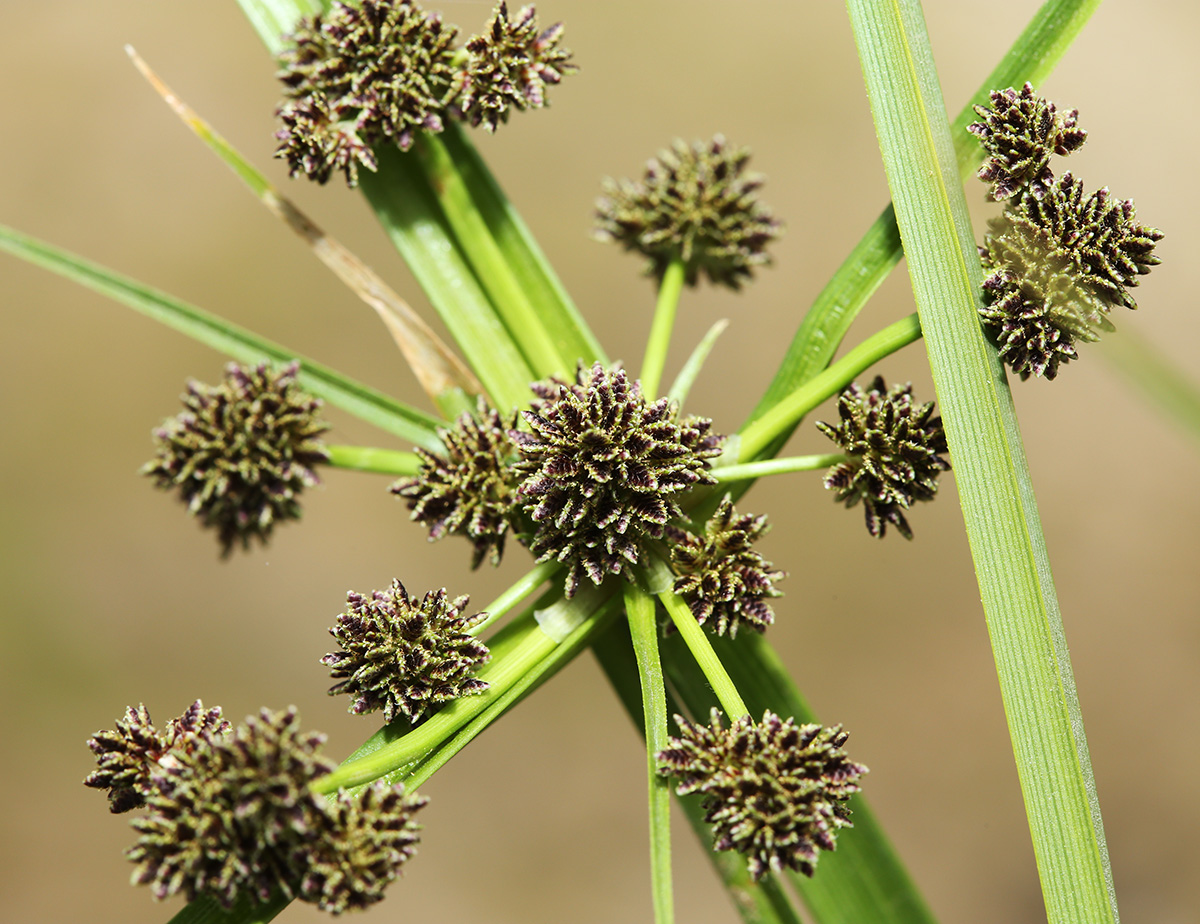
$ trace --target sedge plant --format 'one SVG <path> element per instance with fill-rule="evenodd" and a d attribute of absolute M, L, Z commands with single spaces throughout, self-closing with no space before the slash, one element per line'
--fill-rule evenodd
<path fill-rule="evenodd" d="M 460 10 L 435 10 L 409 0 L 239 0 L 249 23 L 279 70 L 274 149 L 293 183 L 314 183 L 324 195 L 361 195 L 439 319 L 442 332 L 228 142 L 131 48 L 129 58 L 176 114 L 379 318 L 425 393 L 418 407 L 226 319 L 20 232 L 0 229 L 3 249 L 103 293 L 228 355 L 220 380 L 188 380 L 181 410 L 158 426 L 143 474 L 213 536 L 222 559 L 263 555 L 281 530 L 302 530 L 305 499 L 336 468 L 389 477 L 381 497 L 469 572 L 521 560 L 509 587 L 485 602 L 398 570 L 383 583 L 351 590 L 333 621 L 319 679 L 365 727 L 363 745 L 339 763 L 286 703 L 270 703 L 243 721 L 197 699 L 176 718 L 157 703 L 114 703 L 116 722 L 87 739 L 95 762 L 84 784 L 105 793 L 113 814 L 132 812 L 131 878 L 159 899 L 184 898 L 173 922 L 270 920 L 298 901 L 335 915 L 403 904 L 404 879 L 417 875 L 429 780 L 482 732 L 589 649 L 644 739 L 650 864 L 645 912 L 659 924 L 676 920 L 672 849 L 683 816 L 694 827 L 737 914 L 749 922 L 932 922 L 935 916 L 869 806 L 871 778 L 846 724 L 812 711 L 771 644 L 772 627 L 806 591 L 787 582 L 801 565 L 760 549 L 771 524 L 748 490 L 768 476 L 825 490 L 883 544 L 912 540 L 946 473 L 953 471 L 982 600 L 1048 921 L 1118 921 L 1116 891 L 1070 657 L 1009 384 L 1042 388 L 1123 323 L 1164 235 L 1106 187 L 1087 186 L 1059 163 L 1084 145 L 1086 119 L 1036 89 L 1096 8 L 1086 0 L 1047 0 L 956 121 L 948 119 L 919 1 L 850 0 L 847 7 L 893 201 L 803 316 L 764 396 L 726 433 L 690 397 L 710 366 L 720 328 L 693 346 L 673 338 L 678 312 L 706 286 L 751 295 L 786 230 L 746 149 L 722 134 L 665 141 L 636 172 L 602 183 L 592 219 L 595 236 L 622 249 L 654 286 L 642 356 L 613 360 L 480 155 L 474 132 L 505 133 L 552 101 L 580 69 L 563 26 L 502 2 L 470 28 Z M 903 252 L 917 309 L 856 337 L 849 325 Z M 936 387 L 925 395 L 875 369 L 895 353 L 920 363 L 923 342 Z M 343 443 L 324 414 L 335 407 L 378 429 L 375 443 Z M 964 180 L 996 206 L 978 235 L 966 215 Z M 789 440 L 804 423 L 814 450 L 791 450 Z"/>

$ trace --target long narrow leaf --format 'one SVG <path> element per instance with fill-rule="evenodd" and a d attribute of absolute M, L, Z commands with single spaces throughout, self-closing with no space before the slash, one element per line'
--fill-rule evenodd
<path fill-rule="evenodd" d="M 753 422 L 795 389 L 827 366 L 857 314 L 902 257 L 902 248 L 893 208 L 889 205 L 858 243 L 821 292 L 805 316 L 771 384 L 746 423 Z M 989 91 L 1031 81 L 1038 85 L 1052 70 L 1099 4 L 1100 0 L 1047 0 L 1006 54 L 954 120 L 953 135 L 960 175 L 964 177 L 977 168 L 983 157 L 976 140 L 965 129 L 974 118 L 973 104 L 985 102 Z M 786 441 L 786 435 L 774 441 L 766 454 L 774 455 Z"/>
<path fill-rule="evenodd" d="M 1031 830 L 1049 921 L 1091 924 L 1118 920 L 1097 797 L 1062 623 L 1011 395 L 994 349 L 985 340 L 978 320 L 981 274 L 956 157 L 919 0 L 847 0 L 951 453 Z"/>
<path fill-rule="evenodd" d="M 441 445 L 434 430 L 439 421 L 425 414 L 228 321 L 84 259 L 6 227 L 0 225 L 0 249 L 61 275 L 122 303 L 243 363 L 301 361 L 299 381 L 307 391 L 380 428 L 433 451 L 440 451 Z"/>

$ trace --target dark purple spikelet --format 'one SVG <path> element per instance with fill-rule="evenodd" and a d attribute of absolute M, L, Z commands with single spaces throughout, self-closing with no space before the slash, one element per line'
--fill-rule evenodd
<path fill-rule="evenodd" d="M 1100 331 L 1113 329 L 1108 315 L 1113 306 L 1138 307 L 1129 290 L 1160 260 L 1153 252 L 1162 232 L 1137 223 L 1133 201 L 1113 199 L 1106 187 L 1085 197 L 1082 184 L 1068 173 L 1036 195 L 1028 193 L 1013 201 L 999 218 L 992 221 L 980 252 L 986 278 L 983 284 L 985 305 L 980 309 L 981 320 L 998 342 L 1001 359 L 1024 379 L 1032 375 L 1054 379 L 1061 364 L 1077 357 L 1076 343 L 1098 340 Z"/>
<path fill-rule="evenodd" d="M 521 480 L 518 499 L 536 524 L 528 545 L 539 561 L 556 560 L 569 564 L 565 592 L 573 596 L 583 575 L 598 585 L 608 575 L 624 573 L 639 560 L 641 541 L 662 538 L 667 522 L 682 515 L 677 499 L 696 485 L 713 483 L 708 460 L 719 454 L 722 437 L 711 434 L 711 420 L 695 417 L 676 420 L 676 408 L 665 398 L 648 404 L 636 383 L 622 369 L 608 370 L 598 363 L 588 369 L 580 365 L 575 382 L 534 387 L 540 399 L 523 415 L 533 432 L 510 431 L 521 457 L 516 467 Z"/>
<path fill-rule="evenodd" d="M 1012 88 L 990 92 L 990 105 L 977 105 L 973 108 L 981 120 L 967 126 L 967 130 L 976 135 L 988 156 L 977 175 L 979 179 L 992 184 L 990 197 L 998 201 L 1007 199 L 1027 188 L 1039 193 L 1053 182 L 1054 176 L 1048 164 L 1053 153 L 1064 157 L 1080 148 L 1086 139 L 1087 132 L 1077 127 L 1077 110 L 1059 111 L 1054 103 L 1037 95 L 1029 82 L 1018 92 Z"/>
<path fill-rule="evenodd" d="M 770 871 L 780 873 L 788 868 L 812 877 L 820 850 L 835 850 L 837 829 L 851 826 L 846 800 L 861 787 L 857 784 L 867 768 L 848 759 L 842 747 L 849 736 L 838 726 L 800 725 L 766 711 L 760 723 L 745 715 L 724 729 L 719 710 L 712 709 L 710 726 L 696 725 L 676 715 L 681 737 L 668 739 L 668 747 L 656 755 L 660 773 L 678 778 L 677 794 L 702 793 L 707 820 L 713 827 L 715 851 L 734 850 L 746 857 L 750 874 L 757 881 Z"/>
<path fill-rule="evenodd" d="M 416 723 L 447 702 L 484 691 L 488 685 L 473 675 L 491 656 L 486 646 L 467 632 L 487 618 L 487 614 L 461 615 L 469 599 L 465 596 L 449 601 L 444 590 L 426 593 L 419 605 L 397 579 L 387 591 L 376 591 L 369 597 L 351 592 L 347 599 L 347 611 L 337 616 L 337 624 L 329 631 L 343 648 L 320 659 L 339 682 L 329 690 L 331 695 L 345 693 L 353 699 L 348 711 L 359 714 L 382 710 L 388 723 L 401 715 Z"/>
<path fill-rule="evenodd" d="M 319 437 L 330 427 L 318 416 L 322 402 L 302 391 L 296 383 L 299 364 L 294 362 L 274 372 L 266 363 L 251 368 L 229 363 L 224 382 L 213 387 L 191 380 L 183 397 L 184 411 L 155 430 L 157 457 L 141 468 L 160 488 L 178 491 L 190 514 L 216 530 L 223 556 L 228 556 L 236 544 L 247 550 L 255 538 L 265 545 L 277 523 L 301 517 L 299 494 L 320 482 L 315 468 L 329 459 Z"/>
<path fill-rule="evenodd" d="M 341 790 L 327 797 L 314 792 L 310 785 L 336 765 L 318 753 L 325 736 L 300 730 L 295 708 L 275 713 L 265 709 L 230 733 L 200 741 L 192 749 L 178 750 L 152 770 L 146 795 L 147 815 L 132 821 L 139 840 L 125 854 L 135 865 L 133 882 L 148 885 L 159 900 L 182 892 L 189 900 L 206 895 L 228 910 L 240 896 L 263 902 L 274 893 L 311 902 L 333 913 L 374 903 L 414 851 L 418 829 L 411 817 L 427 800 L 379 782 L 353 796 Z M 196 721 L 182 718 L 181 725 L 205 725 L 198 712 Z"/>
<path fill-rule="evenodd" d="M 850 507 L 862 501 L 868 530 L 872 536 L 883 537 L 890 522 L 909 540 L 913 535 L 903 512 L 915 501 L 931 501 L 936 494 L 938 476 L 951 466 L 940 454 L 949 451 L 940 417 L 934 416 L 934 403 L 914 404 L 911 384 L 895 385 L 888 390 L 882 376 L 876 376 L 867 392 L 854 383 L 842 392 L 838 405 L 840 420 L 836 427 L 819 421 L 816 426 L 842 449 L 849 459 L 832 467 L 824 479 L 825 488 L 836 491 L 836 499 Z"/>
<path fill-rule="evenodd" d="M 472 126 L 482 126 L 491 132 L 508 119 L 511 111 L 539 108 L 548 105 L 546 98 L 547 86 L 559 83 L 564 75 L 578 71 L 577 66 L 571 62 L 571 52 L 558 44 L 564 28 L 561 23 L 539 31 L 534 5 L 524 6 L 513 19 L 509 17 L 507 3 L 501 1 L 485 31 L 467 41 L 468 62 L 461 80 L 461 91 L 455 103 Z"/>
<path fill-rule="evenodd" d="M 442 132 L 442 114 L 456 90 L 456 28 L 444 25 L 439 14 L 425 12 L 414 0 L 364 0 L 354 5 L 335 1 L 329 12 L 302 20 L 281 52 L 279 78 L 284 86 L 285 100 L 277 112 L 282 122 L 276 156 L 287 160 L 292 176 L 302 173 L 323 184 L 339 169 L 352 187 L 357 184 L 359 166 L 374 171 L 378 166 L 372 149 L 387 140 L 406 151 L 419 131 Z"/>
<path fill-rule="evenodd" d="M 500 563 L 515 503 L 516 479 L 511 467 L 516 458 L 516 448 L 508 434 L 516 425 L 516 414 L 502 415 L 480 398 L 476 415 L 462 414 L 452 429 L 439 429 L 438 434 L 445 448 L 444 454 L 435 454 L 419 447 L 415 450 L 422 463 L 416 477 L 401 479 L 390 487 L 391 492 L 405 499 L 414 521 L 428 525 L 430 541 L 452 534 L 466 536 L 474 546 L 472 568 L 477 568 L 485 558 L 495 565 Z"/>
<path fill-rule="evenodd" d="M 668 531 L 671 547 L 671 565 L 677 576 L 673 589 L 689 606 L 698 623 L 706 626 L 719 635 L 736 636 L 739 627 L 747 626 L 761 633 L 775 620 L 768 599 L 782 595 L 773 584 L 786 576 L 751 547 L 769 529 L 765 516 L 745 515 L 738 517 L 730 499 L 726 497 L 706 524 L 704 538 L 669 526 Z"/>
<path fill-rule="evenodd" d="M 642 180 L 605 181 L 603 196 L 596 201 L 596 238 L 615 241 L 626 250 L 641 252 L 649 261 L 647 272 L 661 279 L 670 263 L 682 260 L 686 284 L 695 286 L 702 271 L 711 282 L 737 289 L 752 277 L 753 268 L 771 263 L 766 248 L 782 234 L 782 224 L 758 198 L 762 177 L 745 171 L 750 155 L 748 149 L 731 147 L 721 134 L 706 142 L 686 143 L 680 140 L 648 162 Z"/>
<path fill-rule="evenodd" d="M 205 710 L 201 701 L 197 700 L 179 717 L 171 720 L 162 733 L 156 729 L 145 706 L 128 707 L 125 718 L 117 720 L 115 730 L 99 730 L 86 742 L 96 758 L 98 768 L 83 781 L 85 786 L 108 790 L 110 812 L 116 813 L 127 812 L 144 804 L 151 773 L 175 754 L 188 753 L 197 747 L 210 745 L 213 738 L 228 731 L 231 725 L 222 718 L 220 707 Z"/>

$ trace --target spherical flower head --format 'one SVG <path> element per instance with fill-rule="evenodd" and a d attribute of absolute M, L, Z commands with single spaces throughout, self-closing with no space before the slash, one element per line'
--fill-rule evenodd
<path fill-rule="evenodd" d="M 84 781 L 85 786 L 108 790 L 110 812 L 121 814 L 144 804 L 152 771 L 171 758 L 172 753 L 187 753 L 199 746 L 207 746 L 214 738 L 227 732 L 231 726 L 222 717 L 220 707 L 205 711 L 201 700 L 196 700 L 183 715 L 170 721 L 163 732 L 156 729 L 145 706 L 128 707 L 125 718 L 117 720 L 115 730 L 99 730 L 86 742 L 96 758 L 98 766 Z"/>
<path fill-rule="evenodd" d="M 296 361 L 274 372 L 265 363 L 252 368 L 229 364 L 224 382 L 214 387 L 190 380 L 183 398 L 185 410 L 154 431 L 158 455 L 141 469 L 163 489 L 177 489 L 190 514 L 201 518 L 204 526 L 216 529 L 223 556 L 228 556 L 237 543 L 247 550 L 255 537 L 265 545 L 277 523 L 300 517 L 299 494 L 320 482 L 314 468 L 330 458 L 318 437 L 330 427 L 318 415 L 322 402 L 301 391 L 296 383 L 299 365 Z"/>
<path fill-rule="evenodd" d="M 480 398 L 476 415 L 462 414 L 452 429 L 439 429 L 438 434 L 445 448 L 444 454 L 435 454 L 419 447 L 415 449 L 422 463 L 416 477 L 401 479 L 390 487 L 391 492 L 405 499 L 414 520 L 427 525 L 431 542 L 449 534 L 466 536 L 474 545 L 472 568 L 477 568 L 486 557 L 495 566 L 501 559 L 515 500 L 516 482 L 511 466 L 516 457 L 516 448 L 507 432 L 516 427 L 516 414 L 502 415 Z"/>
<path fill-rule="evenodd" d="M 429 801 L 422 796 L 405 794 L 404 787 L 375 782 L 366 787 L 358 796 L 341 791 L 325 799 L 318 837 L 306 854 L 306 868 L 297 889 L 298 897 L 334 914 L 363 909 L 383 898 L 383 889 L 397 877 L 403 864 L 415 854 L 421 828 L 413 816 Z"/>
<path fill-rule="evenodd" d="M 751 547 L 769 529 L 765 516 L 746 515 L 738 517 L 730 499 L 726 497 L 706 524 L 704 538 L 668 526 L 668 533 L 671 543 L 671 565 L 677 576 L 673 589 L 689 606 L 698 623 L 706 626 L 719 635 L 736 636 L 739 627 L 747 626 L 761 633 L 774 622 L 774 614 L 767 600 L 783 595 L 773 585 L 786 574 L 776 569 Z"/>
<path fill-rule="evenodd" d="M 564 75 L 579 69 L 570 61 L 571 52 L 558 44 L 564 28 L 560 22 L 543 31 L 538 28 L 534 5 L 524 6 L 513 20 L 509 18 L 507 3 L 501 2 L 483 33 L 472 38 L 466 45 L 469 57 L 457 104 L 466 119 L 474 126 L 483 125 L 490 133 L 507 120 L 512 109 L 523 110 L 548 106 L 545 96 L 547 86 L 559 83 Z"/>
<path fill-rule="evenodd" d="M 280 143 L 275 155 L 287 160 L 293 177 L 300 172 L 319 182 L 326 182 L 334 170 L 342 170 L 350 186 L 356 186 L 359 166 L 374 171 L 378 166 L 372 149 L 386 140 L 407 151 L 418 131 L 440 132 L 443 128 L 442 113 L 454 93 L 457 76 L 454 42 L 458 30 L 443 24 L 439 15 L 426 12 L 413 0 L 363 0 L 355 5 L 335 1 L 330 12 L 303 19 L 281 53 L 279 77 L 285 88 L 285 100 L 277 112 L 285 126 L 275 135 Z"/>
<path fill-rule="evenodd" d="M 664 398 L 649 404 L 623 369 L 606 370 L 599 362 L 588 370 L 581 366 L 574 384 L 559 383 L 534 389 L 542 399 L 523 415 L 533 432 L 511 431 L 522 459 L 515 468 L 522 479 L 517 498 L 535 522 L 529 546 L 540 562 L 553 559 L 569 564 L 565 593 L 572 596 L 584 574 L 598 586 L 608 574 L 629 573 L 629 566 L 638 563 L 642 540 L 662 538 L 667 522 L 682 515 L 677 498 L 696 485 L 714 483 L 707 461 L 720 453 L 720 437 L 710 434 L 711 420 L 693 417 L 678 421 L 676 407 Z"/>
<path fill-rule="evenodd" d="M 1052 154 L 1065 156 L 1080 148 L 1086 139 L 1087 132 L 1077 127 L 1078 110 L 1058 111 L 1054 103 L 1035 94 L 1032 85 L 1027 82 L 1019 93 L 1012 88 L 990 92 L 990 105 L 975 105 L 974 110 L 982 120 L 968 125 L 967 130 L 976 135 L 988 156 L 976 176 L 992 185 L 990 197 L 996 201 L 1004 200 L 1028 187 L 1039 191 L 1050 185 L 1054 178 L 1048 164 Z"/>
<path fill-rule="evenodd" d="M 334 763 L 316 754 L 325 736 L 300 732 L 295 708 L 274 714 L 267 710 L 205 748 L 198 748 L 152 774 L 146 802 L 150 814 L 132 821 L 139 840 L 125 855 L 135 864 L 134 883 L 148 884 L 158 900 L 183 891 L 189 901 L 200 895 L 209 895 L 228 910 L 242 891 L 264 902 L 277 887 L 291 898 L 304 867 L 294 865 L 320 822 L 323 801 L 308 788 L 313 779 L 334 769 Z"/>
<path fill-rule="evenodd" d="M 1113 199 L 1106 187 L 1085 198 L 1082 184 L 1068 173 L 1038 194 L 1028 193 L 1011 203 L 1002 216 L 992 221 L 981 252 L 986 277 L 983 284 L 985 303 L 980 312 L 983 324 L 998 341 L 1001 359 L 1024 379 L 1032 375 L 1054 379 L 1061 364 L 1077 357 L 1076 343 L 1098 340 L 1099 331 L 1113 329 L 1108 315 L 1113 306 L 1137 307 L 1129 291 L 1159 260 L 1152 251 L 1162 232 L 1137 224 L 1133 201 Z"/>
<path fill-rule="evenodd" d="M 934 403 L 914 404 L 911 384 L 897 385 L 888 390 L 882 377 L 876 376 L 867 392 L 854 383 L 841 393 L 838 405 L 840 420 L 836 427 L 819 421 L 816 426 L 842 449 L 848 458 L 831 469 L 824 479 L 825 488 L 836 491 L 836 498 L 848 507 L 862 501 L 869 534 L 882 538 L 890 522 L 909 540 L 913 534 L 903 513 L 914 501 L 934 499 L 939 474 L 951 466 L 940 454 L 949 451 L 940 417 L 933 416 Z"/>
<path fill-rule="evenodd" d="M 745 715 L 725 730 L 718 709 L 712 709 L 710 726 L 695 725 L 680 716 L 674 717 L 682 735 L 668 739 L 668 748 L 657 754 L 660 773 L 678 778 L 677 794 L 703 793 L 706 821 L 713 825 L 714 850 L 735 850 L 747 858 L 751 878 L 759 880 L 769 871 L 794 870 L 812 877 L 820 850 L 835 850 L 837 829 L 851 826 L 846 800 L 861 788 L 857 783 L 867 768 L 848 759 L 842 747 L 849 736 L 838 726 L 825 728 L 817 724 L 797 725 L 766 710 L 760 723 Z"/>
<path fill-rule="evenodd" d="M 487 618 L 487 614 L 461 615 L 468 602 L 466 595 L 449 601 L 444 590 L 426 593 L 419 605 L 397 579 L 387 591 L 376 591 L 369 598 L 352 592 L 348 596 L 347 612 L 340 614 L 330 632 L 343 648 L 320 659 L 339 682 L 329 690 L 330 694 L 346 693 L 353 698 L 348 711 L 359 714 L 382 710 L 387 722 L 402 715 L 415 723 L 447 702 L 485 690 L 488 685 L 474 676 L 479 666 L 491 659 L 487 647 L 467 632 Z"/>
<path fill-rule="evenodd" d="M 695 286 L 702 270 L 711 282 L 737 289 L 752 276 L 753 268 L 771 262 L 765 248 L 779 236 L 783 226 L 757 198 L 762 177 L 744 171 L 750 156 L 748 149 L 731 147 L 721 134 L 709 141 L 690 144 L 680 141 L 648 162 L 642 181 L 606 181 L 603 196 L 597 200 L 597 238 L 619 242 L 625 250 L 636 250 L 649 259 L 648 273 L 661 279 L 671 262 L 683 262 L 686 283 Z"/>

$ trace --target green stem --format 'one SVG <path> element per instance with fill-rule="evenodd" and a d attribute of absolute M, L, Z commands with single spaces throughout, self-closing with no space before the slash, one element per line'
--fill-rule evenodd
<path fill-rule="evenodd" d="M 771 475 L 824 469 L 845 461 L 847 457 L 843 454 L 825 454 L 772 459 L 712 469 L 711 473 L 720 483 L 724 483 L 754 479 Z"/>
<path fill-rule="evenodd" d="M 685 276 L 685 265 L 681 259 L 674 259 L 668 265 L 660 282 L 655 314 L 645 351 L 640 378 L 643 396 L 650 402 L 656 398 L 661 381 Z"/>
<path fill-rule="evenodd" d="M 492 602 L 485 610 L 488 614 L 487 619 L 470 630 L 469 634 L 476 636 L 508 612 L 560 569 L 561 565 L 556 561 L 547 561 L 536 565 Z"/>
<path fill-rule="evenodd" d="M 419 159 L 453 234 L 524 356 L 537 377 L 555 375 L 566 376 L 570 369 L 569 361 L 560 355 L 557 345 L 497 245 L 482 215 L 474 203 L 462 175 L 439 137 L 426 133 L 419 136 L 412 150 Z"/>
<path fill-rule="evenodd" d="M 670 786 L 667 778 L 659 774 L 657 754 L 668 747 L 666 694 L 658 648 L 658 628 L 654 598 L 633 584 L 626 584 L 624 597 L 641 683 L 649 781 L 649 818 L 652 897 L 656 924 L 672 924 L 674 917 L 671 869 L 670 812 Z"/>
<path fill-rule="evenodd" d="M 915 313 L 874 334 L 851 350 L 840 360 L 795 389 L 742 431 L 738 460 L 747 463 L 766 451 L 780 437 L 790 433 L 795 424 L 820 403 L 838 392 L 874 363 L 920 338 L 922 328 Z"/>
<path fill-rule="evenodd" d="M 737 689 L 713 648 L 707 636 L 688 606 L 679 596 L 670 591 L 658 594 L 658 599 L 663 603 L 674 625 L 706 678 L 731 721 L 750 714 Z"/>
<path fill-rule="evenodd" d="M 729 325 L 728 320 L 721 320 L 712 325 L 690 356 L 675 379 L 668 393 L 668 397 L 680 407 L 684 404 L 692 386 L 718 338 Z"/>
<path fill-rule="evenodd" d="M 378 448 L 342 445 L 327 445 L 325 448 L 329 455 L 328 464 L 341 468 L 359 471 L 386 474 L 396 476 L 413 476 L 417 474 L 420 464 L 420 457 L 411 452 L 382 449 Z"/>

